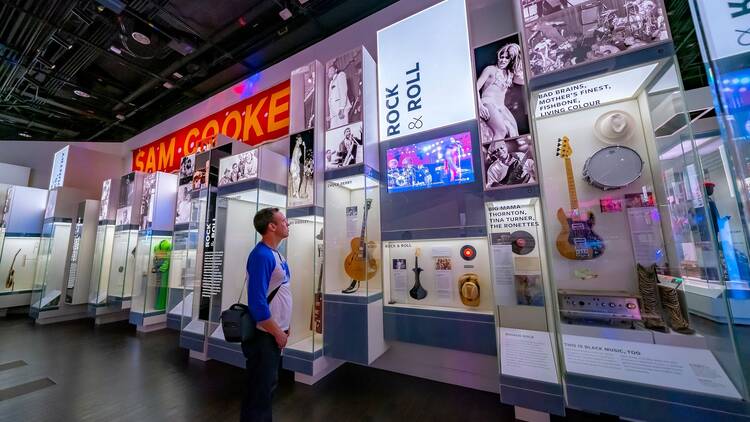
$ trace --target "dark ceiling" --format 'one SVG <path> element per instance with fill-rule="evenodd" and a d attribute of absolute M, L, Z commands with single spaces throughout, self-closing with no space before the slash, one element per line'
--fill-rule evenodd
<path fill-rule="evenodd" d="M 0 139 L 123 141 L 193 105 L 247 75 L 255 73 L 387 6 L 397 0 L 125 0 L 0 0 Z M 285 10 L 292 14 L 285 19 L 280 13 Z"/>
<path fill-rule="evenodd" d="M 257 72 L 397 1 L 395 0 L 68 0 L 0 0 L 0 139 L 123 141 L 189 107 L 246 76 Z M 685 0 L 665 0 L 685 88 L 690 89 L 706 85 L 706 78 L 689 9 Z M 279 13 L 285 9 L 292 13 L 286 20 Z"/>

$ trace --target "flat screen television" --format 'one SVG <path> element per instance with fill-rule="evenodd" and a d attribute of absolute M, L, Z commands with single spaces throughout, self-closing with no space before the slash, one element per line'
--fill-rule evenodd
<path fill-rule="evenodd" d="M 473 166 L 471 132 L 467 131 L 459 133 L 425 141 L 391 148 L 387 149 L 387 191 L 391 193 L 470 183 L 474 182 L 475 178 Z"/>

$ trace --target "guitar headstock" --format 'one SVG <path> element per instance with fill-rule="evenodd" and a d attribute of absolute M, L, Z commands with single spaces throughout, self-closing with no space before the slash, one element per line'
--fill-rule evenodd
<path fill-rule="evenodd" d="M 417 248 L 415 252 L 415 256 L 418 257 L 421 255 L 421 248 Z"/>
<path fill-rule="evenodd" d="M 572 148 L 570 145 L 570 139 L 566 136 L 561 137 L 563 138 L 558 138 L 556 156 L 560 157 L 564 159 L 571 157 L 573 152 Z"/>
<path fill-rule="evenodd" d="M 373 199 L 371 198 L 367 198 L 366 201 L 365 207 L 368 211 L 371 207 L 371 206 Z"/>

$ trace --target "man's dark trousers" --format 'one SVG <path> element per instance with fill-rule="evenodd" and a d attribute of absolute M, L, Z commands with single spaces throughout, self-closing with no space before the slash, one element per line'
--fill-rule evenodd
<path fill-rule="evenodd" d="M 281 356 L 281 352 L 277 345 L 274 336 L 257 329 L 251 341 L 242 343 L 243 354 L 246 358 L 246 391 L 242 402 L 241 417 L 241 422 L 264 422 L 272 420 L 272 396 L 278 382 L 278 372 Z"/>

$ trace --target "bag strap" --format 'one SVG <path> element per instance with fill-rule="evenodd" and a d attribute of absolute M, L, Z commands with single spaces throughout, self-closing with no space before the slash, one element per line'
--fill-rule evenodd
<path fill-rule="evenodd" d="M 248 275 L 246 272 L 246 276 L 239 296 L 236 302 L 237 303 L 241 303 L 241 300 L 242 294 L 245 290 L 246 287 L 248 283 Z M 269 305 L 277 293 L 281 286 L 281 284 L 275 288 L 270 294 L 267 298 L 267 302 Z"/>

